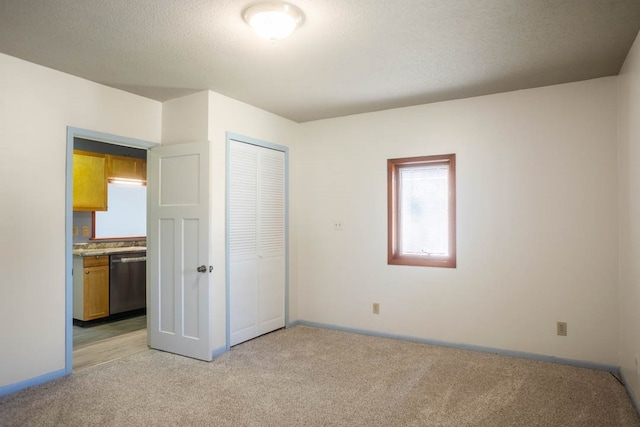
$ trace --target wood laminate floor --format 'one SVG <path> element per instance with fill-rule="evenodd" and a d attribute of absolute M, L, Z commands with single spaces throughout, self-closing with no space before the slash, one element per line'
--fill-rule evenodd
<path fill-rule="evenodd" d="M 92 325 L 87 327 L 73 326 L 73 348 L 75 349 L 81 346 L 106 339 L 136 331 L 142 329 L 146 329 L 147 323 L 147 315 L 143 315 L 117 321 Z"/>
<path fill-rule="evenodd" d="M 73 370 L 76 371 L 104 363 L 147 350 L 146 315 L 133 318 L 86 327 L 73 326 L 73 341 Z"/>

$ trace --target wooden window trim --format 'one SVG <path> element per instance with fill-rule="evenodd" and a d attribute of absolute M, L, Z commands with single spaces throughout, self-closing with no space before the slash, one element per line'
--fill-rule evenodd
<path fill-rule="evenodd" d="M 457 268 L 456 240 L 456 163 L 455 154 L 448 154 L 444 155 L 426 156 L 392 159 L 387 159 L 388 210 L 388 264 L 393 265 L 422 266 L 452 268 Z M 398 204 L 399 186 L 399 169 L 408 166 L 420 166 L 433 164 L 448 164 L 449 202 L 449 228 L 448 232 L 449 242 L 449 257 L 438 257 L 426 255 L 409 256 L 398 253 L 400 246 L 398 228 L 399 208 Z"/>

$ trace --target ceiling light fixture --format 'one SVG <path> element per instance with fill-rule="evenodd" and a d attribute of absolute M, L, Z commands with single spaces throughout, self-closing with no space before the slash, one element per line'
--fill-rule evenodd
<path fill-rule="evenodd" d="M 119 178 L 108 178 L 108 183 L 113 184 L 133 185 L 142 186 L 146 185 L 146 181 L 137 179 Z"/>
<path fill-rule="evenodd" d="M 268 1 L 249 6 L 243 13 L 243 17 L 246 23 L 250 25 L 259 36 L 273 41 L 283 39 L 289 36 L 297 27 L 301 26 L 304 21 L 304 14 L 299 8 L 291 4 L 280 1 Z"/>

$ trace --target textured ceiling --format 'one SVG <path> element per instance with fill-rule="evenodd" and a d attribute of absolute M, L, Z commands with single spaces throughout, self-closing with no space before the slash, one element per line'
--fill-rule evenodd
<path fill-rule="evenodd" d="M 241 18 L 241 12 L 252 0 L 0 0 L 0 52 L 161 101 L 208 89 L 242 101 L 298 122 L 601 77 L 617 74 L 640 28 L 640 0 L 289 0 L 306 12 L 305 24 L 288 39 L 274 43 L 258 38 Z"/>

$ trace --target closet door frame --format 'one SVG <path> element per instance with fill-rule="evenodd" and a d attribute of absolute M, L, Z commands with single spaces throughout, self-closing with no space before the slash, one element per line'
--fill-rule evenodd
<path fill-rule="evenodd" d="M 285 146 L 230 132 L 226 132 L 226 195 L 225 208 L 226 212 L 225 239 L 225 246 L 226 290 L 226 349 L 229 350 L 231 341 L 230 320 L 231 315 L 230 310 L 231 303 L 230 298 L 230 288 L 231 284 L 230 271 L 230 229 L 229 225 L 230 211 L 230 205 L 229 201 L 230 191 L 230 145 L 232 141 L 253 145 L 282 152 L 284 157 L 285 227 L 285 282 L 284 303 L 285 327 L 290 327 L 289 314 L 289 149 Z"/>

